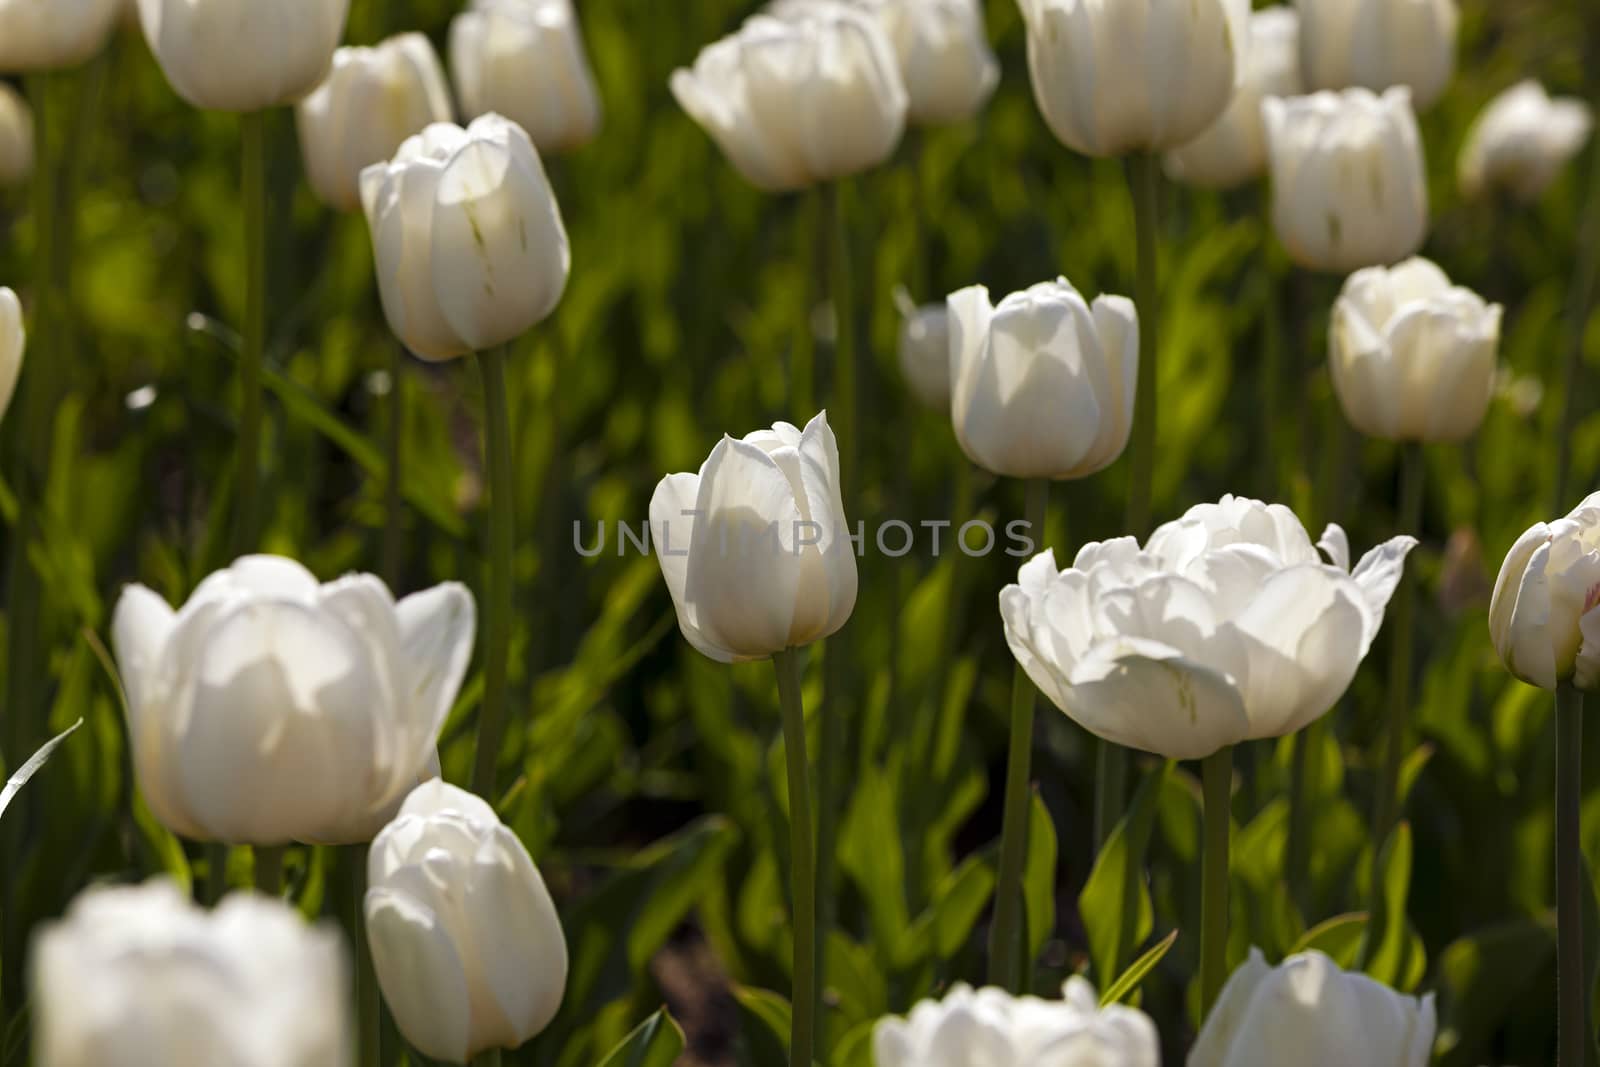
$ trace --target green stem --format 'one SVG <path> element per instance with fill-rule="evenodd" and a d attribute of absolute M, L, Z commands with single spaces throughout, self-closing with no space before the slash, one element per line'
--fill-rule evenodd
<path fill-rule="evenodd" d="M 851 499 L 850 491 L 860 484 L 856 461 L 860 446 L 857 404 L 858 375 L 854 312 L 853 276 L 850 252 L 850 236 L 847 217 L 848 184 L 841 180 L 830 184 L 826 191 L 832 234 L 830 265 L 831 298 L 835 317 L 836 337 L 833 372 L 834 418 L 830 422 L 837 436 L 841 455 L 840 469 L 847 505 Z"/>
<path fill-rule="evenodd" d="M 1292 746 L 1289 791 L 1289 819 L 1285 868 L 1285 877 L 1292 899 L 1303 908 L 1308 904 L 1305 898 L 1308 857 L 1307 769 L 1308 757 L 1312 736 L 1311 732 L 1318 724 L 1314 724 L 1290 736 L 1287 742 Z"/>
<path fill-rule="evenodd" d="M 215 905 L 227 893 L 227 868 L 229 852 L 229 845 L 218 842 L 206 843 L 204 850 L 207 862 L 207 876 L 203 891 L 202 902 L 208 905 Z"/>
<path fill-rule="evenodd" d="M 489 530 L 489 565 L 485 602 L 485 680 L 483 702 L 479 717 L 475 766 L 472 781 L 473 791 L 493 803 L 496 771 L 506 711 L 509 648 L 512 607 L 514 527 L 513 462 L 505 373 L 506 348 L 500 348 L 478 353 L 482 372 L 486 431 L 486 461 L 490 485 Z"/>
<path fill-rule="evenodd" d="M 1572 446 L 1576 421 L 1585 334 L 1595 296 L 1596 283 L 1600 280 L 1600 150 L 1592 155 L 1583 229 L 1578 244 L 1579 263 L 1574 273 L 1566 311 L 1562 368 L 1560 382 L 1562 400 L 1560 428 L 1556 437 L 1557 449 L 1554 508 L 1558 514 L 1568 509 L 1567 494 L 1571 470 Z"/>
<path fill-rule="evenodd" d="M 404 457 L 406 356 L 402 346 L 397 341 L 391 345 L 390 381 L 386 443 L 387 457 L 387 474 L 385 488 L 385 512 L 383 537 L 381 545 L 381 566 L 384 579 L 397 594 L 401 591 L 404 541 L 403 462 Z"/>
<path fill-rule="evenodd" d="M 262 410 L 262 381 L 265 335 L 266 272 L 265 261 L 266 227 L 265 112 L 256 112 L 240 115 L 242 170 L 241 198 L 244 217 L 246 290 L 239 370 L 240 398 L 233 548 L 235 557 L 256 551 L 259 537 L 260 457 Z"/>
<path fill-rule="evenodd" d="M 1399 815 L 1402 805 L 1399 793 L 1411 699 L 1416 580 L 1411 573 L 1402 574 L 1390 622 L 1394 641 L 1390 666 L 1389 697 L 1383 775 L 1379 782 L 1374 822 L 1374 841 L 1384 841 Z M 1400 532 L 1415 536 L 1420 534 L 1423 507 L 1425 463 L 1421 443 L 1409 442 L 1402 446 L 1401 467 Z"/>
<path fill-rule="evenodd" d="M 282 896 L 284 881 L 284 863 L 287 850 L 286 846 L 258 846 L 254 848 L 255 886 L 258 891 L 269 896 Z"/>
<path fill-rule="evenodd" d="M 1202 765 L 1203 791 L 1202 909 L 1200 978 L 1201 982 L 1201 1018 L 1205 1018 L 1218 997 L 1227 976 L 1226 958 L 1229 920 L 1229 854 L 1231 821 L 1232 749 L 1229 745 L 1205 760 Z"/>
<path fill-rule="evenodd" d="M 799 654 L 791 649 L 774 655 L 782 717 L 788 779 L 791 849 L 793 952 L 792 1023 L 789 1060 L 791 1067 L 812 1067 L 817 995 L 815 916 L 816 900 L 816 866 L 812 836 L 809 767 L 806 751 L 806 728 L 801 689 Z"/>
<path fill-rule="evenodd" d="M 819 191 L 812 189 L 802 194 L 795 215 L 795 251 L 800 267 L 800 317 L 789 364 L 788 399 L 791 416 L 808 417 L 814 411 L 815 337 L 812 318 L 815 304 L 819 234 Z"/>
<path fill-rule="evenodd" d="M 502 1061 L 501 1049 L 496 1048 L 483 1051 L 473 1058 L 471 1062 L 471 1067 L 501 1067 Z"/>
<path fill-rule="evenodd" d="M 358 1064 L 362 1067 L 378 1067 L 382 1063 L 381 1034 L 381 1004 L 372 955 L 366 934 L 364 902 L 367 884 L 368 846 L 354 845 L 340 849 L 342 859 L 348 868 L 345 879 L 348 895 L 348 919 L 356 960 L 356 982 L 358 1017 Z"/>
<path fill-rule="evenodd" d="M 1556 695 L 1556 874 L 1558 901 L 1558 1048 L 1557 1067 L 1584 1067 L 1587 1029 L 1587 994 L 1584 981 L 1583 894 L 1583 860 L 1581 837 L 1581 768 L 1583 693 L 1569 682 L 1561 684 Z"/>

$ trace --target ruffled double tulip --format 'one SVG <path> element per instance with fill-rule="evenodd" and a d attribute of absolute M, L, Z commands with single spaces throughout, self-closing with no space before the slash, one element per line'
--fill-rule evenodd
<path fill-rule="evenodd" d="M 149 1067 L 154 1064 L 247 1067 L 338 1067 L 351 1063 L 350 983 L 343 943 L 336 928 L 308 926 L 295 910 L 274 899 L 243 893 L 230 894 L 212 913 L 197 908 L 170 882 L 157 880 L 138 887 L 92 888 L 74 900 L 64 919 L 44 926 L 33 947 L 31 978 L 37 1067 Z"/>
<path fill-rule="evenodd" d="M 121 0 L 0 0 L 0 72 L 32 72 L 76 66 L 98 53 L 104 45 L 119 13 Z"/>
<path fill-rule="evenodd" d="M 951 370 L 949 314 L 947 304 L 940 303 L 906 309 L 900 331 L 898 349 L 900 369 L 909 387 L 920 403 L 931 409 L 945 411 L 949 409 L 951 393 Z"/>
<path fill-rule="evenodd" d="M 0 287 L 0 419 L 3 419 L 13 397 L 20 374 L 26 346 L 26 338 L 21 305 L 14 291 L 5 287 Z"/>
<path fill-rule="evenodd" d="M 407 797 L 397 817 L 372 841 L 365 906 L 366 928 L 380 987 L 399 1028 L 411 1044 L 428 1056 L 458 1064 L 487 1049 L 518 1047 L 545 1029 L 557 1012 L 564 994 L 569 959 L 559 917 L 542 877 L 522 843 L 483 799 L 438 780 L 420 786 Z"/>
<path fill-rule="evenodd" d="M 1302 22 L 1301 50 L 1302 70 L 1310 90 L 1339 90 L 1356 87 L 1379 91 L 1396 86 L 1408 86 L 1418 109 L 1428 109 L 1443 93 L 1455 73 L 1459 14 L 1456 0 L 1295 0 Z"/>
<path fill-rule="evenodd" d="M 1422 144 L 1407 88 L 1394 88 L 1377 95 L 1363 88 L 1286 99 L 1268 98 L 1263 103 L 1274 192 L 1273 219 L 1278 236 L 1298 265 L 1316 270 L 1345 274 L 1363 267 L 1394 263 L 1417 252 L 1428 229 L 1428 198 Z"/>
<path fill-rule="evenodd" d="M 1600 492 L 1588 497 L 1563 519 L 1534 525 L 1517 540 L 1505 559 L 1493 593 L 1489 623 L 1493 642 L 1508 671 L 1525 682 L 1551 691 L 1567 680 L 1586 690 L 1600 688 L 1600 594 Z"/>
<path fill-rule="evenodd" d="M 1400 536 L 1369 552 L 1351 572 L 1348 543 L 1341 528 L 1330 525 L 1317 548 L 1288 508 L 1229 496 L 1214 504 L 1201 505 L 1158 529 L 1142 548 L 1132 536 L 1084 546 L 1071 568 L 1059 571 L 1050 550 L 1029 561 L 999 597 L 1008 645 L 1039 690 L 1072 719 L 1100 738 L 1174 759 L 1201 759 L 1238 742 L 1283 736 L 1311 723 L 1337 703 L 1372 644 L 1415 538 Z"/>
<path fill-rule="evenodd" d="M 452 21 L 449 42 L 451 69 L 464 113 L 469 118 L 496 112 L 521 125 L 542 153 L 569 151 L 582 146 L 598 134 L 601 120 L 601 102 L 571 0 L 474 0 L 470 8 Z"/>
<path fill-rule="evenodd" d="M 856 558 L 843 508 L 837 442 L 823 412 L 801 430 L 785 422 L 738 439 L 724 436 L 697 473 L 672 474 L 660 481 L 650 503 L 651 540 L 673 600 L 682 634 L 696 649 L 714 660 L 730 662 L 760 659 L 825 638 L 843 626 L 854 607 L 857 590 Z"/>
<path fill-rule="evenodd" d="M 445 360 L 488 349 L 517 337 L 549 315 L 563 296 L 571 265 L 570 247 L 560 211 L 537 151 L 525 131 L 502 116 L 492 114 L 477 118 L 466 129 L 447 123 L 435 123 L 403 143 L 392 161 L 369 166 L 361 175 L 362 201 L 371 231 L 382 304 L 392 330 L 413 354 L 432 360 Z"/>
<path fill-rule="evenodd" d="M 0 83 L 0 185 L 17 185 L 26 181 L 32 174 L 35 156 L 34 131 L 32 112 L 25 99 L 8 85 Z"/>
<path fill-rule="evenodd" d="M 1101 295 L 1090 305 L 1064 278 L 1009 295 L 995 307 L 982 285 L 966 288 L 948 297 L 952 391 L 951 408 L 956 436 L 964 452 L 977 465 L 997 475 L 1017 478 L 1078 479 L 1113 464 L 1126 447 L 1132 426 L 1139 357 L 1139 321 L 1134 305 L 1125 297 Z"/>
<path fill-rule="evenodd" d="M 380 579 L 356 574 L 323 585 L 292 559 L 253 555 L 205 579 L 178 613 L 144 586 L 131 586 L 121 595 L 113 623 L 113 640 L 126 695 L 132 754 L 141 790 L 158 820 L 189 838 L 270 846 L 292 842 L 335 844 L 366 842 L 382 827 L 414 784 L 437 774 L 436 742 L 471 657 L 475 616 L 473 597 L 460 584 L 445 584 L 395 602 Z"/>
<path fill-rule="evenodd" d="M 1537 81 L 1525 80 L 1495 98 L 1473 124 L 1465 140 L 1458 167 L 1459 183 L 1465 196 L 1476 198 L 1493 189 L 1503 189 L 1522 201 L 1534 201 L 1547 190 L 1566 165 L 1580 152 L 1592 133 L 1593 119 L 1589 106 L 1578 98 L 1552 98 Z"/>

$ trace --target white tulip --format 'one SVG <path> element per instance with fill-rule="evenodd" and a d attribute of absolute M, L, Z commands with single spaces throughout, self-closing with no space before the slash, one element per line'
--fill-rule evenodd
<path fill-rule="evenodd" d="M 496 111 L 522 126 L 542 153 L 566 151 L 580 147 L 596 137 L 601 123 L 601 103 L 571 0 L 473 0 L 472 7 L 452 21 L 449 42 L 451 68 L 463 110 L 468 119 Z"/>
<path fill-rule="evenodd" d="M 0 83 L 0 185 L 17 185 L 26 181 L 32 174 L 35 154 L 33 116 L 27 101 L 8 85 Z"/>
<path fill-rule="evenodd" d="M 365 167 L 389 160 L 405 140 L 435 122 L 448 122 L 452 116 L 450 96 L 441 65 L 429 40 L 421 33 L 407 33 L 389 39 L 374 47 L 346 47 L 335 51 L 330 76 L 295 108 L 302 154 L 312 188 L 324 202 L 342 211 L 352 211 L 361 206 L 360 177 Z"/>
<path fill-rule="evenodd" d="M 949 411 L 951 391 L 950 331 L 948 306 L 944 303 L 906 308 L 900 331 L 898 349 L 900 369 L 909 387 L 920 403 L 934 410 Z"/>
<path fill-rule="evenodd" d="M 1408 87 L 1419 110 L 1429 108 L 1443 93 L 1455 73 L 1459 12 L 1456 0 L 1295 0 L 1302 22 L 1301 49 L 1302 71 L 1311 90 L 1339 90 L 1358 87 L 1379 91 L 1396 86 Z"/>
<path fill-rule="evenodd" d="M 294 910 L 278 900 L 246 893 L 231 894 L 211 913 L 197 908 L 170 881 L 154 880 L 138 887 L 91 888 L 75 898 L 64 919 L 44 926 L 34 943 L 30 970 L 38 1067 L 153 1067 L 157 1065 L 228 1065 L 232 1067 L 337 1067 L 351 1063 L 350 984 L 344 945 L 335 927 L 309 927 Z"/>
<path fill-rule="evenodd" d="M 1036 102 L 1055 136 L 1072 150 L 1095 157 L 1119 156 L 1138 151 L 1172 149 L 1195 139 L 1225 112 L 1247 69 L 1249 0 L 1018 0 L 1027 26 L 1028 58 Z"/>
<path fill-rule="evenodd" d="M 1443 271 L 1427 259 L 1413 258 L 1392 269 L 1373 266 L 1350 276 L 1333 310 L 1329 346 L 1331 378 L 1339 401 L 1349 421 L 1364 434 L 1385 439 L 1434 442 L 1463 440 L 1479 428 L 1494 394 L 1502 307 L 1488 304 L 1471 290 L 1453 286 Z"/>
<path fill-rule="evenodd" d="M 0 0 L 0 72 L 15 73 L 58 69 L 82 64 L 102 49 L 119 12 L 119 0 Z"/>
<path fill-rule="evenodd" d="M 845 5 L 818 5 L 792 17 L 754 16 L 736 33 L 702 49 L 692 69 L 678 69 L 671 78 L 671 89 L 679 104 L 717 143 L 734 167 L 751 183 L 766 191 L 793 191 L 876 167 L 892 154 L 904 130 L 908 100 L 892 46 L 874 19 Z"/>
<path fill-rule="evenodd" d="M 1369 552 L 1351 572 L 1347 538 L 1338 526 L 1329 526 L 1319 545 L 1333 563 L 1323 563 L 1300 522 L 1286 507 L 1226 496 L 1219 503 L 1194 506 L 1183 518 L 1160 527 L 1142 549 L 1132 536 L 1084 546 L 1071 568 L 1058 572 L 1051 550 L 1022 566 L 1017 583 L 1001 591 L 1000 606 L 1009 647 L 1040 691 L 1083 728 L 1111 742 L 1177 759 L 1202 759 L 1231 744 L 1286 735 L 1318 719 L 1340 698 L 1370 647 L 1415 538 L 1400 536 Z"/>
<path fill-rule="evenodd" d="M 1571 679 L 1583 690 L 1600 688 L 1600 595 L 1600 493 L 1594 493 L 1563 519 L 1534 525 L 1519 538 L 1505 558 L 1492 597 L 1489 624 L 1492 640 L 1508 671 L 1525 682 L 1550 690 Z"/>
<path fill-rule="evenodd" d="M 237 112 L 250 112 L 297 101 L 325 80 L 343 32 L 350 0 L 180 0 L 138 0 L 145 38 L 173 88 L 183 99 L 197 108 Z"/>
<path fill-rule="evenodd" d="M 21 305 L 14 291 L 6 287 L 0 287 L 0 419 L 3 419 L 13 397 L 20 374 L 26 347 L 26 338 Z"/>
<path fill-rule="evenodd" d="M 436 742 L 472 655 L 475 615 L 471 594 L 459 584 L 447 583 L 395 602 L 382 582 L 371 575 L 352 575 L 321 586 L 299 563 L 278 557 L 252 555 L 205 579 L 178 613 L 144 586 L 128 586 L 117 605 L 112 635 L 126 694 L 132 754 L 142 793 L 162 823 L 188 838 L 263 845 L 291 842 L 338 844 L 369 841 L 416 782 L 437 773 Z"/>
<path fill-rule="evenodd" d="M 1458 173 L 1463 195 L 1475 199 L 1493 188 L 1504 188 L 1522 201 L 1534 201 L 1546 191 L 1566 165 L 1580 152 L 1592 133 L 1593 119 L 1589 106 L 1579 98 L 1551 98 L 1540 84 L 1529 79 L 1505 91 L 1493 100 L 1470 128 L 1459 160 Z"/>
<path fill-rule="evenodd" d="M 391 328 L 409 350 L 428 360 L 444 360 L 487 349 L 514 339 L 548 316 L 561 300 L 570 271 L 571 253 L 561 213 L 535 147 L 520 126 L 492 113 L 476 119 L 465 129 L 446 123 L 433 124 L 403 143 L 392 162 L 375 164 L 361 173 L 362 200 L 371 230 L 382 303 Z"/>
<path fill-rule="evenodd" d="M 674 603 L 682 634 L 698 651 L 723 663 L 759 659 L 824 638 L 842 628 L 854 607 L 857 590 L 856 561 L 841 497 L 838 448 L 825 413 L 818 414 L 802 431 L 785 422 L 738 439 L 724 436 L 697 473 L 672 474 L 658 484 L 650 505 L 651 539 Z"/>
<path fill-rule="evenodd" d="M 546 1028 L 562 1003 L 568 967 L 567 947 L 556 909 L 540 873 L 520 840 L 480 797 L 437 780 L 420 786 L 406 799 L 397 817 L 372 841 L 364 916 L 379 986 L 401 1032 L 412 1045 L 429 1057 L 462 1063 L 485 1049 L 518 1047 Z"/>
<path fill-rule="evenodd" d="M 1101 295 L 1090 305 L 1064 278 L 1006 296 L 996 308 L 983 285 L 966 288 L 948 297 L 950 341 L 951 409 L 955 432 L 963 451 L 975 464 L 995 474 L 1017 478 L 1078 479 L 1106 468 L 1122 454 L 1131 433 L 1139 359 L 1139 321 L 1134 305 L 1126 297 Z"/>
<path fill-rule="evenodd" d="M 1292 8 L 1276 6 L 1254 12 L 1250 22 L 1250 49 L 1243 82 L 1224 114 L 1197 138 L 1167 153 L 1164 159 L 1165 170 L 1174 179 L 1205 188 L 1229 189 L 1263 176 L 1267 168 L 1267 143 L 1260 102 L 1268 96 L 1288 97 L 1303 92 L 1299 69 L 1299 19 Z"/>
<path fill-rule="evenodd" d="M 1417 997 L 1402 995 L 1361 973 L 1343 971 L 1329 958 L 1316 950 L 1296 955 L 1269 969 L 1260 951 L 1252 947 L 1248 960 L 1230 976 L 1188 1056 L 1187 1067 L 1274 1067 L 1291 1063 L 1299 1067 L 1428 1067 L 1436 1031 L 1434 996 Z"/>
<path fill-rule="evenodd" d="M 1428 229 L 1428 195 L 1422 145 L 1408 90 L 1395 87 L 1378 96 L 1365 89 L 1263 101 L 1274 192 L 1274 223 L 1279 237 L 1296 263 L 1315 270 L 1346 274 L 1362 267 L 1398 262 L 1419 250 Z"/>

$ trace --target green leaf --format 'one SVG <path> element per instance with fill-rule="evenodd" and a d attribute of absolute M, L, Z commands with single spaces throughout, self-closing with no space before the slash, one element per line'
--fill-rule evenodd
<path fill-rule="evenodd" d="M 1415 953 L 1419 950 L 1408 927 L 1406 915 L 1412 868 L 1412 833 L 1409 823 L 1403 821 L 1395 827 L 1380 853 L 1375 868 L 1379 890 L 1363 950 L 1364 970 L 1376 980 L 1397 989 L 1406 989 L 1412 982 L 1416 968 Z"/>
<path fill-rule="evenodd" d="M 908 968 L 923 960 L 930 947 L 937 960 L 948 960 L 957 954 L 968 941 L 993 893 L 996 877 L 993 861 L 981 856 L 970 856 L 942 882 L 935 892 L 933 903 L 916 920 L 892 961 L 897 968 Z"/>
<path fill-rule="evenodd" d="M 1480 1064 L 1492 1054 L 1487 1043 L 1512 1012 L 1516 1002 L 1534 979 L 1552 969 L 1556 940 L 1551 919 L 1521 918 L 1497 924 L 1459 939 L 1447 946 L 1438 958 L 1438 983 L 1440 998 L 1440 1029 L 1437 1048 L 1441 1062 L 1448 1065 Z"/>
<path fill-rule="evenodd" d="M 684 1050 L 685 1042 L 683 1033 L 664 1007 L 637 1027 L 601 1062 L 600 1067 L 672 1067 Z"/>
<path fill-rule="evenodd" d="M 741 1034 L 743 1038 L 743 1054 L 738 1062 L 754 1067 L 765 1067 L 770 1064 L 787 1063 L 792 1016 L 791 1005 L 785 998 L 771 991 L 751 987 L 735 986 L 733 992 L 739 1010 Z"/>
<path fill-rule="evenodd" d="M 81 717 L 70 727 L 44 745 L 9 778 L 4 787 L 0 789 L 0 816 L 2 816 L 12 800 L 21 789 L 44 765 L 56 749 L 75 731 L 84 724 Z"/>
<path fill-rule="evenodd" d="M 1169 760 L 1144 778 L 1131 805 L 1102 848 L 1078 901 L 1088 938 L 1095 975 L 1103 985 L 1113 981 L 1110 976 L 1121 974 L 1123 960 L 1130 958 L 1136 946 L 1149 937 L 1153 929 L 1153 908 L 1145 878 L 1144 861 L 1162 792 L 1172 766 Z"/>
<path fill-rule="evenodd" d="M 1329 957 L 1342 968 L 1349 969 L 1357 965 L 1363 939 L 1368 927 L 1369 915 L 1365 911 L 1334 916 L 1318 924 L 1305 932 L 1291 949 L 1291 955 L 1309 951 L 1318 951 Z"/>
<path fill-rule="evenodd" d="M 833 1061 L 834 1067 L 875 1067 L 874 1062 L 872 1039 L 876 1022 L 865 1022 L 851 1029 L 839 1042 L 834 1052 Z"/>
<path fill-rule="evenodd" d="M 1028 843 L 1023 874 L 1023 882 L 1026 928 L 1026 953 L 1024 967 L 1024 987 L 1031 985 L 1034 967 L 1046 942 L 1054 931 L 1057 878 L 1056 874 L 1058 849 L 1057 836 L 1049 811 L 1036 790 L 1031 797 L 1031 816 L 1028 827 Z"/>
<path fill-rule="evenodd" d="M 1100 1005 L 1105 1006 L 1122 1002 L 1132 994 L 1151 970 L 1155 968 L 1173 946 L 1178 938 L 1180 932 L 1175 930 L 1147 951 L 1126 970 L 1123 974 L 1102 993 Z"/>

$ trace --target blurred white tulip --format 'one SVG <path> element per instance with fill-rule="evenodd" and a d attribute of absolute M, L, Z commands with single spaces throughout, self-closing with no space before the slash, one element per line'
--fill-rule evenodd
<path fill-rule="evenodd" d="M 180 0 L 138 0 L 145 38 L 173 88 L 186 101 L 199 109 L 250 112 L 297 101 L 325 80 L 343 32 L 350 0 Z"/>
<path fill-rule="evenodd" d="M 1464 195 L 1473 199 L 1499 187 L 1525 202 L 1535 200 L 1546 191 L 1566 165 L 1580 152 L 1592 133 L 1593 119 L 1589 106 L 1579 98 L 1551 98 L 1539 83 L 1528 79 L 1498 95 L 1475 121 L 1465 140 L 1458 167 L 1459 182 Z"/>
<path fill-rule="evenodd" d="M 1362 267 L 1394 263 L 1415 253 L 1422 245 L 1428 230 L 1428 198 L 1422 142 L 1406 88 L 1393 88 L 1378 96 L 1363 88 L 1263 101 L 1273 184 L 1275 230 L 1292 258 L 1304 268 L 1346 274 Z"/>
<path fill-rule="evenodd" d="M 3 419 L 13 397 L 20 374 L 26 347 L 26 336 L 21 305 L 14 291 L 6 287 L 0 287 L 0 419 Z"/>
<path fill-rule="evenodd" d="M 361 207 L 360 176 L 365 167 L 389 160 L 405 140 L 435 122 L 448 122 L 452 116 L 450 96 L 441 65 L 429 40 L 421 33 L 407 33 L 389 39 L 374 47 L 342 47 L 334 53 L 332 70 L 324 82 L 296 106 L 297 130 L 310 184 L 322 201 L 344 212 Z"/>
<path fill-rule="evenodd" d="M 1561 520 L 1534 525 L 1519 538 L 1505 558 L 1494 589 L 1489 620 L 1491 638 L 1508 671 L 1521 680 L 1551 691 L 1569 679 L 1582 689 L 1600 689 L 1600 597 L 1600 493 L 1594 493 Z"/>
<path fill-rule="evenodd" d="M 120 0 L 0 0 L 0 72 L 9 73 L 40 71 L 75 66 L 86 61 L 102 49 L 119 13 Z"/>
<path fill-rule="evenodd" d="M 560 210 L 535 147 L 521 127 L 494 113 L 475 120 L 466 128 L 440 122 L 405 140 L 392 161 L 369 166 L 361 175 L 362 200 L 371 230 L 382 303 L 392 330 L 414 354 L 433 361 L 458 357 L 511 341 L 548 316 L 563 297 L 572 257 Z"/>
<path fill-rule="evenodd" d="M 900 369 L 914 396 L 927 408 L 942 411 L 949 411 L 951 391 L 951 368 L 949 315 L 947 303 L 938 303 L 920 307 L 912 306 L 902 309 L 902 318 L 898 347 Z"/>
<path fill-rule="evenodd" d="M 1416 108 L 1426 110 L 1442 95 L 1455 73 L 1459 14 L 1456 0 L 1294 0 L 1303 24 L 1300 42 L 1302 71 L 1309 90 L 1340 90 L 1359 87 L 1379 91 L 1399 85 L 1410 88 Z"/>
<path fill-rule="evenodd" d="M 672 474 L 658 484 L 650 505 L 651 538 L 685 638 L 700 652 L 723 663 L 759 659 L 825 638 L 843 627 L 854 607 L 857 590 L 856 560 L 841 496 L 838 447 L 825 413 L 820 413 L 802 431 L 785 422 L 738 439 L 724 436 L 697 473 Z"/>
<path fill-rule="evenodd" d="M 461 1064 L 485 1049 L 518 1047 L 546 1028 L 562 1003 L 568 968 L 567 948 L 557 912 L 540 873 L 520 840 L 481 798 L 440 780 L 421 785 L 406 798 L 397 817 L 374 839 L 369 855 L 366 927 L 379 984 L 399 1028 L 409 1042 L 427 1056 Z"/>
<path fill-rule="evenodd" d="M 748 20 L 739 31 L 701 50 L 692 69 L 678 69 L 671 78 L 671 89 L 679 104 L 715 140 L 732 165 L 754 186 L 772 192 L 796 190 L 870 169 L 885 161 L 899 144 L 909 103 L 892 46 L 875 20 L 850 6 L 807 5 L 804 12 L 783 18 L 760 14 Z"/>
<path fill-rule="evenodd" d="M 601 102 L 571 0 L 473 0 L 472 6 L 452 21 L 449 40 L 451 69 L 464 115 L 470 119 L 494 111 L 523 126 L 541 153 L 564 152 L 583 146 L 597 135 L 601 121 Z"/>
<path fill-rule="evenodd" d="M 1293 733 L 1323 715 L 1341 697 L 1371 645 L 1415 539 L 1402 535 L 1369 552 L 1351 572 L 1347 539 L 1339 527 L 1329 525 L 1319 545 L 1333 563 L 1323 563 L 1299 520 L 1283 506 L 1227 496 L 1218 503 L 1195 506 L 1181 519 L 1160 527 L 1142 549 L 1133 536 L 1084 546 L 1071 568 L 1059 572 L 1049 550 L 1022 566 L 1017 583 L 1001 591 L 1000 606 L 1009 647 L 1042 693 L 1085 729 L 1111 742 L 1176 759 L 1202 759 L 1229 745 Z"/>
<path fill-rule="evenodd" d="M 352 575 L 321 586 L 298 562 L 278 557 L 252 555 L 205 579 L 178 613 L 143 585 L 125 589 L 113 619 L 113 642 L 126 693 L 133 760 L 142 792 L 160 822 L 188 838 L 268 846 L 291 842 L 338 844 L 368 842 L 417 782 L 437 773 L 436 742 L 471 657 L 475 622 L 474 600 L 463 586 L 451 582 L 395 602 L 382 582 L 371 575 Z"/>
<path fill-rule="evenodd" d="M 1337 397 L 1349 421 L 1364 434 L 1382 439 L 1433 442 L 1464 440 L 1479 428 L 1494 393 L 1502 307 L 1487 303 L 1471 290 L 1453 286 L 1440 267 L 1418 256 L 1392 269 L 1377 267 L 1360 270 L 1347 280 L 1332 313 L 1329 351 L 1331 376 Z"/>
<path fill-rule="evenodd" d="M 1132 425 L 1139 357 L 1139 320 L 1134 304 L 1125 297 L 1101 295 L 1090 305 L 1064 278 L 1006 296 L 996 308 L 984 286 L 972 286 L 948 297 L 950 342 L 951 410 L 956 436 L 964 452 L 975 464 L 995 474 L 1015 478 L 1076 479 L 1092 474 L 1114 463 L 1127 445 Z"/>
<path fill-rule="evenodd" d="M 1400 994 L 1363 974 L 1343 971 L 1329 958 L 1316 950 L 1296 955 L 1269 969 L 1259 949 L 1252 948 L 1246 962 L 1230 976 L 1189 1054 L 1186 1067 L 1261 1067 L 1291 1063 L 1298 1067 L 1426 1067 L 1431 1061 L 1437 1021 L 1433 994 L 1420 998 Z"/>
<path fill-rule="evenodd" d="M 246 893 L 231 894 L 211 913 L 197 908 L 170 881 L 154 880 L 138 887 L 90 888 L 75 898 L 64 919 L 44 926 L 34 942 L 30 969 L 37 1067 L 214 1067 L 338 1067 L 351 1063 L 350 981 L 345 949 L 336 927 L 309 927 L 296 911 L 278 900 Z"/>
<path fill-rule="evenodd" d="M 20 185 L 32 175 L 35 153 L 33 116 L 27 101 L 8 85 L 0 82 L 0 185 Z"/>

